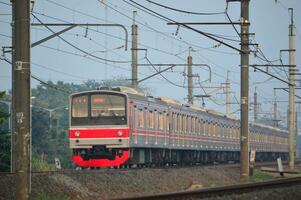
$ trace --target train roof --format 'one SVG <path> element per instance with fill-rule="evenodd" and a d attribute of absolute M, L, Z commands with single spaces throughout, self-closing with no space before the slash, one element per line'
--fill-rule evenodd
<path fill-rule="evenodd" d="M 183 104 L 177 100 L 172 98 L 162 96 L 160 97 L 147 96 L 142 92 L 130 87 L 121 86 L 117 87 L 110 88 L 106 87 L 100 88 L 97 90 L 87 91 L 75 93 L 70 96 L 81 94 L 92 92 L 106 91 L 111 92 L 121 92 L 126 94 L 130 97 L 135 99 L 144 101 L 148 101 L 162 105 L 167 105 L 171 107 L 183 109 L 187 111 L 190 109 L 204 114 L 208 117 L 215 117 L 220 118 L 231 121 L 235 124 L 239 122 L 241 120 L 240 119 L 232 115 L 227 115 L 222 113 L 215 110 L 208 109 L 208 110 L 202 108 L 194 104 Z M 287 130 L 281 129 L 279 128 L 252 122 L 254 123 L 250 123 L 250 126 L 257 128 L 269 129 L 278 132 L 287 133 Z"/>

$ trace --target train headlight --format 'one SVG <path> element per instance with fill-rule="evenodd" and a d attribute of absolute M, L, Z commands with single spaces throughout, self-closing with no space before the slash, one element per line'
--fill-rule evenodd
<path fill-rule="evenodd" d="M 78 131 L 76 131 L 75 134 L 76 137 L 79 137 L 80 136 L 80 132 Z"/>
<path fill-rule="evenodd" d="M 117 132 L 118 136 L 122 136 L 123 134 L 124 133 L 120 130 Z"/>

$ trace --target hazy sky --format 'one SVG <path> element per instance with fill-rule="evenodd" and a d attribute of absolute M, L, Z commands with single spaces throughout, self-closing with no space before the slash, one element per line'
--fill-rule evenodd
<path fill-rule="evenodd" d="M 168 63 L 183 64 L 187 63 L 188 50 L 190 46 L 194 49 L 191 53 L 193 59 L 193 63 L 210 65 L 212 72 L 212 82 L 208 83 L 209 73 L 206 68 L 194 67 L 192 72 L 200 76 L 199 80 L 195 79 L 194 94 L 205 94 L 199 86 L 200 81 L 206 92 L 212 94 L 212 100 L 205 99 L 206 108 L 225 112 L 225 90 L 213 91 L 225 82 L 228 70 L 231 83 L 231 103 L 238 103 L 240 96 L 240 56 L 238 52 L 222 45 L 190 30 L 167 25 L 166 22 L 126 3 L 130 0 L 88 0 L 84 1 L 74 0 L 59 1 L 55 0 L 40 0 L 34 2 L 33 11 L 34 15 L 44 23 L 116 23 L 125 25 L 129 33 L 128 50 L 126 51 L 122 47 L 125 43 L 124 30 L 114 27 L 79 27 L 65 33 L 61 36 L 69 42 L 79 48 L 94 55 L 98 58 L 89 56 L 58 38 L 54 38 L 32 49 L 32 74 L 45 81 L 48 80 L 81 83 L 89 79 L 102 80 L 120 76 L 131 79 L 131 28 L 133 11 L 137 10 L 136 21 L 138 25 L 138 48 L 147 49 L 147 58 L 153 63 Z M 296 53 L 295 60 L 298 68 L 300 69 L 301 60 L 300 56 L 301 38 L 301 3 L 297 0 L 250 0 L 250 32 L 255 33 L 255 37 L 251 37 L 253 43 L 257 43 L 268 60 L 277 61 L 273 63 L 278 65 L 280 56 L 279 49 L 288 49 L 288 26 L 290 22 L 289 7 L 294 8 L 294 19 L 296 27 Z M 174 0 L 153 0 L 157 2 L 175 8 L 198 13 L 222 13 L 217 15 L 196 15 L 182 13 L 159 7 L 144 0 L 140 0 L 136 2 L 167 17 L 179 22 L 229 22 L 224 12 L 226 8 L 226 0 L 190 0 L 186 1 Z M 162 74 L 174 85 L 159 76 L 145 81 L 143 85 L 151 88 L 154 96 L 169 96 L 185 103 L 187 95 L 187 78 L 183 74 L 187 67 L 177 67 Z M 253 94 L 256 86 L 263 113 L 272 112 L 273 87 L 287 87 L 284 83 L 258 72 L 254 72 L 250 67 L 250 102 L 253 102 Z M 11 46 L 11 8 L 8 0 L 0 0 L 0 46 Z M 220 40 L 239 48 L 239 37 L 231 25 L 222 26 L 194 26 L 195 29 L 218 35 Z M 7 90 L 11 88 L 11 66 L 5 62 L 0 60 L 0 90 Z M 32 43 L 51 34 L 46 28 L 42 27 L 32 27 L 31 37 Z M 233 22 L 240 19 L 240 3 L 229 3 L 227 11 Z M 156 72 L 152 67 L 139 66 L 139 79 Z M 286 73 L 281 69 L 268 68 L 269 72 L 287 81 Z M 288 100 L 288 94 L 283 91 L 277 91 L 277 100 L 284 101 Z M 250 54 L 250 64 L 267 64 L 252 54 Z M 145 51 L 139 51 L 139 64 L 148 63 L 145 57 Z M 281 113 L 286 113 L 287 103 L 281 102 L 279 105 Z M 104 58 L 115 61 L 129 61 L 124 63 L 103 62 L 100 58 Z M 283 53 L 282 58 L 284 64 L 288 64 L 288 53 Z M 232 104 L 231 109 L 233 113 L 239 108 L 239 104 Z M 59 31 L 63 27 L 50 27 L 55 31 Z M 32 88 L 37 85 L 38 81 L 32 80 Z M 32 18 L 32 22 L 37 23 L 36 19 Z M 10 59 L 10 54 L 4 55 Z M 196 101 L 200 106 L 202 101 Z M 240 26 L 236 27 L 240 32 Z"/>

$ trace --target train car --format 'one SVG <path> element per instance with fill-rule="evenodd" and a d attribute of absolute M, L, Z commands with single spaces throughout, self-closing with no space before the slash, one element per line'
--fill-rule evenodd
<path fill-rule="evenodd" d="M 103 89 L 78 93 L 70 95 L 70 126 L 69 133 L 70 147 L 73 151 L 72 160 L 79 167 L 118 167 L 124 165 L 149 165 L 194 164 L 213 162 L 238 161 L 240 148 L 240 120 L 211 110 L 205 110 L 195 105 L 184 105 L 177 101 L 166 97 L 155 98 L 146 96 L 131 88 L 118 87 L 111 89 Z M 266 160 L 278 157 L 286 159 L 288 150 L 287 131 L 272 127 L 258 124 L 250 124 L 250 135 L 249 139 L 250 149 L 257 151 L 257 160 Z"/>

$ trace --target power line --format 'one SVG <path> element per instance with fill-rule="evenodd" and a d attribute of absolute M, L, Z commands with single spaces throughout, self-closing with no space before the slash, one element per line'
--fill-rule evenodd
<path fill-rule="evenodd" d="M 1 36 L 9 38 L 11 38 L 13 37 L 3 34 L 0 33 L 0 37 Z"/>
<path fill-rule="evenodd" d="M 58 37 L 66 43 L 72 47 L 85 54 L 100 60 L 108 62 L 117 63 L 129 63 L 132 61 L 121 61 L 111 60 L 99 57 L 89 53 L 90 52 L 85 51 L 78 47 L 61 37 L 62 36 L 57 35 L 57 37 Z M 38 18 L 32 13 L 33 17 L 36 19 L 51 32 L 54 34 L 56 33 L 50 28 L 46 25 Z"/>
<path fill-rule="evenodd" d="M 241 53 L 245 53 L 243 52 L 239 49 L 228 44 L 224 42 L 219 40 L 212 36 L 207 34 L 207 33 L 204 32 L 191 27 L 192 26 L 189 26 L 185 24 L 177 22 L 176 21 L 164 16 L 163 15 L 148 8 L 132 0 L 128 0 L 130 1 L 144 9 L 149 11 L 161 17 L 162 17 L 170 22 L 177 23 L 184 27 L 200 34 L 210 39 L 220 43 L 224 45 Z"/>
<path fill-rule="evenodd" d="M 62 4 L 55 2 L 51 0 L 45 0 L 51 3 L 60 7 L 64 8 L 73 12 L 75 12 L 88 17 L 93 18 L 97 20 L 99 20 L 103 22 L 108 23 L 106 22 L 115 23 L 112 21 L 107 21 L 101 18 L 85 13 L 78 10 L 76 10 L 72 8 L 70 8 Z"/>
<path fill-rule="evenodd" d="M 42 84 L 52 88 L 56 90 L 60 91 L 64 93 L 69 94 L 73 93 L 72 91 L 66 90 L 58 87 L 54 85 L 48 83 L 42 80 L 36 76 L 32 74 L 31 73 L 31 78 L 32 78 L 38 81 Z"/>
<path fill-rule="evenodd" d="M 245 53 L 243 52 L 239 49 L 221 41 L 199 30 L 193 28 L 185 24 L 181 23 L 178 24 L 180 24 L 186 28 L 187 28 L 203 35 L 215 41 L 217 41 L 224 45 L 237 51 L 243 54 Z M 130 1 L 146 10 L 151 11 L 149 12 L 155 13 L 155 14 L 168 20 L 171 22 L 175 23 L 179 23 L 175 21 L 158 13 L 132 0 L 128 0 Z M 253 67 L 255 69 L 273 77 L 283 82 L 287 83 L 287 81 L 281 79 L 281 78 L 274 76 L 274 75 L 260 69 L 256 67 L 252 66 L 250 67 Z"/>
<path fill-rule="evenodd" d="M 71 91 L 65 90 L 58 87 L 50 84 L 42 80 L 36 76 L 32 74 L 31 73 L 31 78 L 32 78 L 38 81 L 43 84 L 53 88 L 60 91 L 64 92 L 68 94 L 72 93 Z M 3 60 L 10 64 L 12 64 L 12 62 L 6 58 L 4 57 L 0 57 L 0 60 Z"/>
<path fill-rule="evenodd" d="M 139 45 L 147 48 L 150 49 L 163 53 L 167 55 L 174 56 L 174 55 L 166 51 L 156 48 L 140 43 L 138 43 Z M 88 28 L 88 30 L 90 30 L 107 36 L 117 39 L 124 41 L 124 38 L 123 38 L 113 35 L 106 33 L 96 30 Z M 57 20 L 61 22 L 68 23 L 70 22 L 57 18 L 44 14 L 36 12 L 33 12 L 33 13 L 41 15 L 45 17 L 51 18 Z M 183 58 L 175 56 L 178 58 L 184 60 Z M 85 28 L 86 30 L 86 27 L 82 27 L 80 28 Z M 128 41 L 131 42 L 131 40 Z"/>
<path fill-rule="evenodd" d="M 187 88 L 184 86 L 182 86 L 175 83 L 171 81 L 164 76 L 160 73 L 159 73 L 159 69 L 158 71 L 151 62 L 146 56 L 145 58 L 152 67 L 156 72 L 160 74 L 159 75 L 165 80 L 169 83 L 177 87 L 183 88 Z"/>
<path fill-rule="evenodd" d="M 174 39 L 185 44 L 189 46 L 198 48 L 210 51 L 205 47 L 203 47 L 193 44 L 181 39 L 175 38 L 157 30 L 140 22 L 136 20 L 137 23 L 150 29 L 157 33 L 161 34 L 169 38 Z M 170 22 L 170 21 L 164 18 L 154 14 L 151 12 L 141 8 L 125 0 L 122 0 L 126 3 L 154 17 L 164 21 L 166 22 Z M 225 38 L 225 36 L 216 34 L 208 33 L 205 32 L 206 34 L 214 36 L 220 38 L 228 40 L 231 40 L 233 39 Z M 130 19 L 132 18 L 128 16 L 123 13 L 122 13 L 110 6 L 104 3 L 106 5 L 113 10 L 126 17 Z M 236 41 L 237 40 L 232 40 L 234 41 Z M 112 3 L 111 5 L 113 5 Z"/>
<path fill-rule="evenodd" d="M 227 18 L 232 25 L 232 26 L 239 37 L 240 37 L 240 34 L 235 26 L 232 21 L 230 17 L 226 11 L 225 14 Z"/>
<path fill-rule="evenodd" d="M 7 5 L 7 6 L 11 6 L 11 4 L 4 2 L 0 2 L 0 4 Z"/>
<path fill-rule="evenodd" d="M 150 0 L 145 0 L 148 1 L 150 3 L 151 3 L 160 7 L 161 7 L 171 10 L 178 12 L 189 14 L 198 15 L 220 15 L 226 13 L 224 12 L 212 12 L 208 13 L 202 12 L 203 13 L 198 12 L 194 12 L 183 10 L 178 9 L 174 8 L 161 4 L 155 2 Z"/>
<path fill-rule="evenodd" d="M 57 70 L 54 69 L 44 65 L 33 62 L 31 62 L 32 64 L 38 67 L 51 71 L 61 74 L 63 74 L 71 77 L 83 79 L 85 80 L 89 80 L 91 78 L 79 76 L 71 74 Z M 56 68 L 58 68 L 57 66 Z"/>

